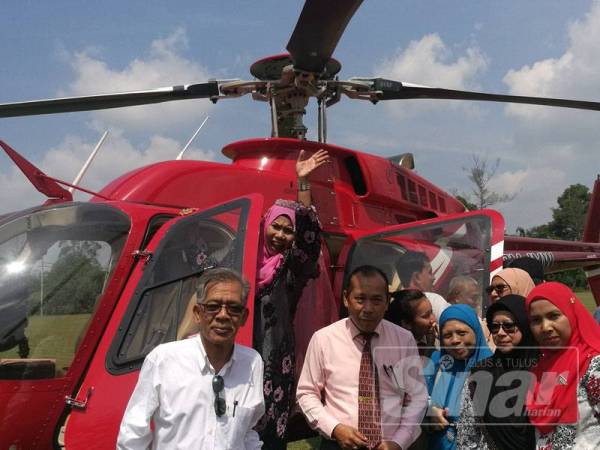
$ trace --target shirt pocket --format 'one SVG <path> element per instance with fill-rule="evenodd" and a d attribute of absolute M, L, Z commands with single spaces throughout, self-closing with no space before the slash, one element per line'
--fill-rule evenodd
<path fill-rule="evenodd" d="M 247 433 L 253 424 L 252 423 L 254 408 L 251 408 L 236 406 L 235 411 L 235 415 L 230 416 L 230 421 L 228 433 L 229 448 L 237 450 L 245 448 L 244 443 L 244 439 Z"/>

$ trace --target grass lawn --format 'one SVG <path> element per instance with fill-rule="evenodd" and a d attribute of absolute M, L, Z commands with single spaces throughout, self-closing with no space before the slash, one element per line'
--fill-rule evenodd
<path fill-rule="evenodd" d="M 51 359 L 56 360 L 55 366 L 57 371 L 63 370 L 71 364 L 79 339 L 88 320 L 91 314 L 74 314 L 72 315 L 49 315 L 41 316 L 35 315 L 29 317 L 25 333 L 29 341 L 30 353 L 28 358 L 33 359 Z M 9 358 L 19 358 L 18 351 L 16 347 L 4 352 L 0 352 L 0 359 Z"/>
<path fill-rule="evenodd" d="M 594 311 L 596 307 L 596 304 L 592 294 L 591 291 L 587 290 L 589 291 L 580 291 L 576 292 L 576 295 L 587 308 L 590 312 Z"/>
<path fill-rule="evenodd" d="M 320 445 L 320 437 L 317 437 L 309 439 L 296 441 L 294 442 L 288 443 L 287 448 L 289 450 L 307 450 L 318 449 Z"/>

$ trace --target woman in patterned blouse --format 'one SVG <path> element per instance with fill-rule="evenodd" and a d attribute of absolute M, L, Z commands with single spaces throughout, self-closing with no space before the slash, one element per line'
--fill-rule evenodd
<path fill-rule="evenodd" d="M 600 327 L 570 288 L 558 282 L 547 282 L 535 287 L 527 297 L 526 304 L 531 330 L 540 347 L 541 355 L 539 362 L 532 371 L 535 376 L 533 390 L 527 401 L 527 410 L 530 421 L 536 427 L 537 449 L 543 450 L 600 449 Z"/>
<path fill-rule="evenodd" d="M 316 168 L 329 161 L 328 153 L 322 149 L 307 158 L 303 149 L 299 155 L 296 165 L 298 180 L 298 202 L 287 200 L 277 200 L 264 216 L 258 254 L 255 305 L 253 328 L 253 346 L 262 356 L 264 363 L 264 384 L 265 414 L 256 428 L 263 442 L 263 449 L 285 449 L 287 424 L 292 404 L 295 366 L 293 319 L 298 301 L 308 280 L 318 275 L 318 261 L 321 245 L 321 229 L 315 209 L 311 204 L 309 176 Z"/>

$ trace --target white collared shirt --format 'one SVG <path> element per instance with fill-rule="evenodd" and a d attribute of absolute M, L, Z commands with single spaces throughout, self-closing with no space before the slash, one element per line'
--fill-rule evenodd
<path fill-rule="evenodd" d="M 264 413 L 263 382 L 263 363 L 259 354 L 253 349 L 236 344 L 231 358 L 218 373 L 224 380 L 224 390 L 221 394 L 226 403 L 226 414 L 217 418 L 214 408 L 215 395 L 212 388 L 212 382 L 215 372 L 208 359 L 200 337 L 158 345 L 145 359 L 134 391 L 130 399 L 121 424 L 117 445 L 118 450 L 158 449 L 163 450 L 184 450 L 261 449 L 262 443 L 253 428 Z M 150 421 L 154 420 L 154 433 L 150 427 Z"/>

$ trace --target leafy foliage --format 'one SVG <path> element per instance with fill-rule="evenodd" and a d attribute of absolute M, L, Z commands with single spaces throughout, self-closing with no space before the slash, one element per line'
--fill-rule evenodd
<path fill-rule="evenodd" d="M 575 184 L 568 187 L 557 199 L 558 207 L 552 209 L 552 220 L 546 224 L 540 225 L 527 230 L 518 227 L 517 232 L 522 236 L 529 237 L 566 240 L 575 241 L 582 239 L 586 215 L 591 198 L 591 194 L 586 186 L 579 184 Z M 587 287 L 587 283 L 583 269 L 574 269 L 567 271 L 554 274 L 550 274 L 547 278 L 555 281 L 559 281 L 575 289 L 582 289 Z"/>
<path fill-rule="evenodd" d="M 50 269 L 44 276 L 44 314 L 78 314 L 92 312 L 98 296 L 102 289 L 105 273 L 96 257 L 96 252 L 101 248 L 98 243 L 87 241 L 66 241 L 61 243 L 58 257 Z"/>
<path fill-rule="evenodd" d="M 456 199 L 460 201 L 465 207 L 468 211 L 473 211 L 478 209 L 477 205 L 476 205 L 465 198 L 464 196 L 460 195 L 455 195 Z"/>

